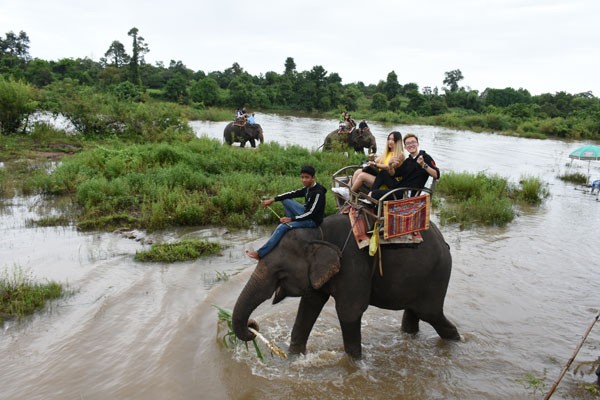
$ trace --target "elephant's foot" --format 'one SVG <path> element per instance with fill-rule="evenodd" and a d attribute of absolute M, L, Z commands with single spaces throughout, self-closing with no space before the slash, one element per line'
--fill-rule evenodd
<path fill-rule="evenodd" d="M 289 353 L 294 354 L 306 354 L 306 344 L 302 344 L 290 343 L 289 350 L 288 348 Z"/>
<path fill-rule="evenodd" d="M 406 333 L 411 334 L 415 334 L 419 332 L 419 319 L 415 313 L 411 310 L 407 309 L 404 312 L 402 320 L 401 330 Z"/>
<path fill-rule="evenodd" d="M 446 320 L 446 324 L 436 325 L 433 326 L 436 331 L 441 338 L 448 340 L 454 340 L 458 341 L 462 339 L 457 329 L 453 324 Z"/>
<path fill-rule="evenodd" d="M 362 356 L 361 335 L 360 326 L 360 320 L 357 321 L 347 322 L 340 321 L 340 326 L 341 326 L 345 352 L 351 357 L 355 359 L 360 359 Z"/>

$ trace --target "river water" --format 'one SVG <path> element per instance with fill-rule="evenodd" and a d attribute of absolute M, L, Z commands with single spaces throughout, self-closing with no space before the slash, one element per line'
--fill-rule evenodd
<path fill-rule="evenodd" d="M 116 233 L 80 233 L 70 227 L 29 228 L 26 220 L 57 211 L 37 197 L 5 199 L 0 208 L 0 268 L 11 271 L 20 266 L 25 274 L 41 281 L 48 279 L 64 283 L 72 293 L 25 322 L 5 324 L 0 337 L 0 399 L 294 399 L 514 399 L 541 398 L 567 362 L 600 307 L 600 266 L 597 249 L 600 230 L 600 201 L 556 177 L 567 170 L 587 173 L 588 162 L 575 161 L 571 167 L 568 154 L 582 142 L 542 141 L 421 126 L 394 126 L 370 123 L 381 150 L 389 131 L 413 132 L 443 170 L 495 173 L 516 182 L 521 176 L 536 176 L 547 182 L 551 195 L 541 206 L 519 210 L 519 216 L 506 227 L 480 227 L 464 230 L 452 224 L 440 227 L 452 250 L 454 266 L 445 305 L 446 316 L 456 324 L 464 339 L 456 344 L 442 341 L 428 324 L 421 323 L 421 332 L 414 337 L 398 332 L 403 313 L 369 308 L 363 319 L 363 359 L 355 363 L 344 356 L 340 330 L 332 301 L 326 305 L 309 339 L 307 355 L 282 360 L 268 356 L 261 362 L 242 346 L 233 352 L 218 342 L 216 305 L 231 308 L 256 264 L 242 254 L 246 248 L 262 245 L 271 228 L 230 232 L 220 227 L 189 228 L 150 234 L 135 231 L 133 235 L 158 242 L 187 238 L 205 238 L 229 245 L 220 255 L 192 262 L 170 264 L 134 262 L 133 255 L 148 245 Z M 336 124 L 336 120 L 259 114 L 266 140 L 316 149 Z M 591 365 L 600 355 L 600 326 L 595 326 L 553 398 L 586 398 L 580 386 L 595 380 Z M 264 335 L 286 348 L 299 299 L 289 298 L 273 307 L 268 301 L 253 313 Z M 224 123 L 193 122 L 196 133 L 221 140 Z M 590 163 L 590 174 L 597 180 L 600 176 L 600 163 Z M 544 380 L 544 389 L 531 388 L 532 377 Z M 329 184 L 327 177 L 318 177 L 322 183 Z"/>

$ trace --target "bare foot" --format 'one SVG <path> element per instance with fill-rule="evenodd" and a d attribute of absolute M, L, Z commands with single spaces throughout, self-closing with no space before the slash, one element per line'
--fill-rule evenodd
<path fill-rule="evenodd" d="M 258 252 L 254 251 L 246 250 L 245 252 L 248 257 L 258 260 L 260 259 Z"/>

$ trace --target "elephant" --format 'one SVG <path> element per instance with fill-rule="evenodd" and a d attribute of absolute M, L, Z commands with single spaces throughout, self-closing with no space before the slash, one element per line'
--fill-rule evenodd
<path fill-rule="evenodd" d="M 385 244 L 381 246 L 383 276 L 373 266 L 380 261 L 369 255 L 368 249 L 360 249 L 351 234 L 351 226 L 348 214 L 337 214 L 326 217 L 319 228 L 296 229 L 288 231 L 277 246 L 260 260 L 237 300 L 232 315 L 233 330 L 238 338 L 244 341 L 252 340 L 255 336 L 247 327 L 258 329 L 258 323 L 249 319 L 253 310 L 273 295 L 273 305 L 288 296 L 301 298 L 291 336 L 289 351 L 294 354 L 306 353 L 306 346 L 312 327 L 330 296 L 335 299 L 335 306 L 340 324 L 345 352 L 352 358 L 362 358 L 361 331 L 361 317 L 369 305 L 390 310 L 404 310 L 401 326 L 403 332 L 415 334 L 419 331 L 419 320 L 430 323 L 442 339 L 460 340 L 460 335 L 455 325 L 445 318 L 443 306 L 451 272 L 452 262 L 449 247 L 435 223 L 430 223 L 430 229 L 422 232 L 423 242 L 417 245 Z"/>
<path fill-rule="evenodd" d="M 376 140 L 369 128 L 362 129 L 362 131 L 355 127 L 352 132 L 346 133 L 342 133 L 337 130 L 330 132 L 325 139 L 323 146 L 323 150 L 332 150 L 334 142 L 346 144 L 357 152 L 364 152 L 365 147 L 369 153 L 373 154 L 377 152 Z"/>
<path fill-rule="evenodd" d="M 256 147 L 256 140 L 259 140 L 261 144 L 264 143 L 264 137 L 262 127 L 258 124 L 254 124 L 246 123 L 242 126 L 234 124 L 234 122 L 231 122 L 225 127 L 223 135 L 225 144 L 231 145 L 235 142 L 239 142 L 241 147 L 245 146 L 246 142 L 250 142 L 252 148 Z"/>

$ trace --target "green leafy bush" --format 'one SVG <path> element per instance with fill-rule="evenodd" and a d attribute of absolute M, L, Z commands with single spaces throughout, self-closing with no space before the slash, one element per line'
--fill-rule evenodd
<path fill-rule="evenodd" d="M 37 106 L 33 89 L 30 85 L 11 79 L 6 79 L 0 75 L 0 133 L 5 134 L 13 134 L 18 132 L 23 126 L 27 118 L 36 110 Z"/>

